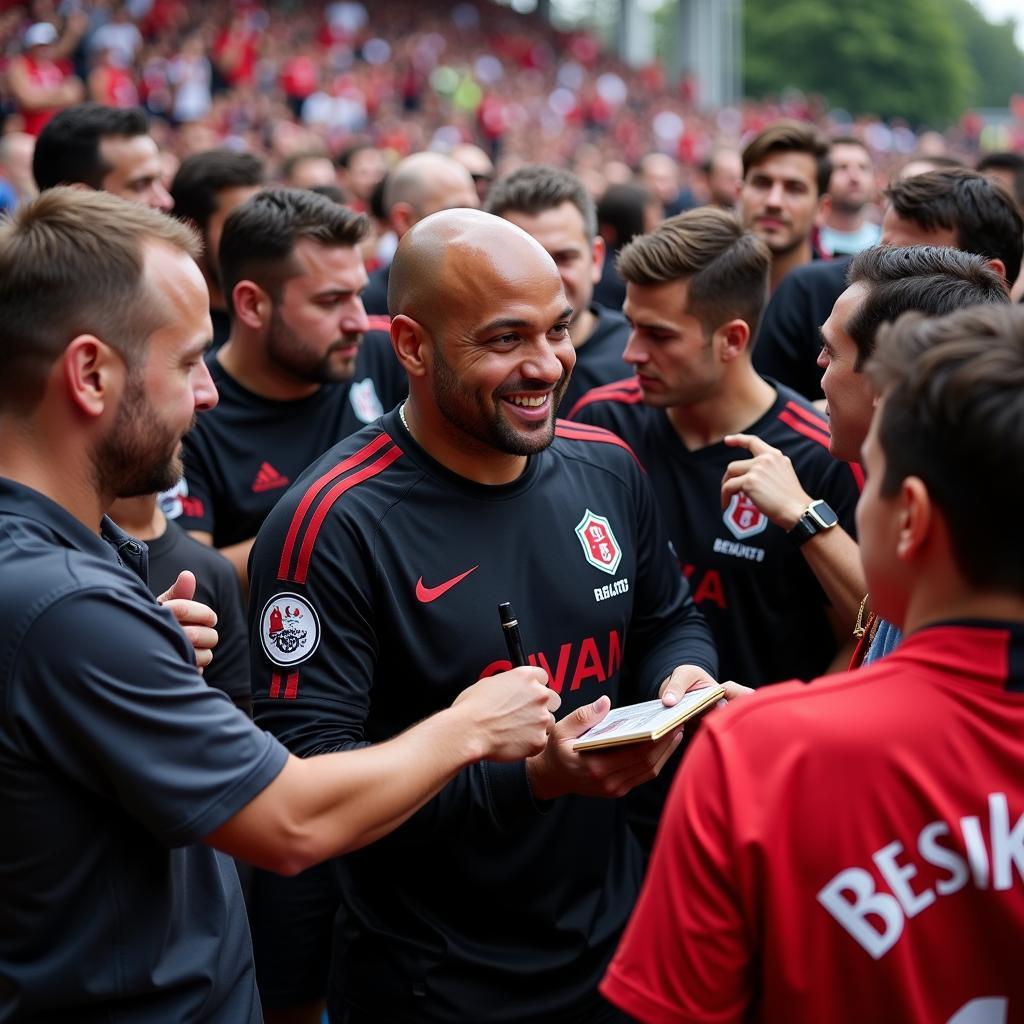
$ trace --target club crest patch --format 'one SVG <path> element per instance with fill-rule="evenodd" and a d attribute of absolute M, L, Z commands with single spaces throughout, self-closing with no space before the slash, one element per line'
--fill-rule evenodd
<path fill-rule="evenodd" d="M 351 383 L 349 394 L 350 402 L 357 417 L 363 422 L 369 424 L 382 415 L 384 411 L 371 378 Z"/>
<path fill-rule="evenodd" d="M 265 605 L 260 621 L 260 638 L 265 653 L 272 662 L 283 667 L 290 667 L 305 661 L 314 653 L 318 645 L 321 631 L 318 616 L 307 600 L 293 593 L 284 592 L 273 596 Z"/>
<path fill-rule="evenodd" d="M 768 519 L 744 493 L 740 492 L 733 496 L 727 508 L 723 514 L 723 521 L 733 535 L 738 539 L 742 540 L 763 532 L 768 524 Z"/>
<path fill-rule="evenodd" d="M 596 568 L 609 574 L 615 574 L 621 560 L 622 552 L 607 518 L 596 514 L 587 509 L 574 531 L 580 541 L 586 560 Z"/>

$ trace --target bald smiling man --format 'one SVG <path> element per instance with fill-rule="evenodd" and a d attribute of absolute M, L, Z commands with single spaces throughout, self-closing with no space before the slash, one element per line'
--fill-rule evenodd
<path fill-rule="evenodd" d="M 590 1024 L 622 1020 L 595 988 L 636 897 L 643 865 L 618 797 L 657 775 L 679 738 L 582 757 L 572 751 L 573 739 L 605 716 L 610 706 L 659 697 L 669 705 L 689 686 L 716 673 L 716 652 L 673 559 L 646 478 L 625 446 L 605 430 L 555 422 L 554 412 L 575 361 L 567 326 L 572 315 L 554 262 L 534 239 L 509 222 L 474 210 L 438 212 L 413 226 L 399 245 L 391 276 L 392 344 L 410 379 L 409 401 L 328 452 L 296 484 L 271 514 L 255 545 L 251 570 L 256 718 L 299 754 L 345 749 L 400 733 L 466 684 L 510 666 L 496 607 L 510 601 L 518 614 L 529 662 L 543 668 L 565 711 L 542 754 L 511 765 L 489 763 L 462 773 L 386 843 L 343 861 L 350 921 L 343 990 L 330 993 L 331 1020 L 347 1022 Z M 304 647 L 284 653 L 271 642 L 274 608 L 286 608 L 304 631 Z"/>

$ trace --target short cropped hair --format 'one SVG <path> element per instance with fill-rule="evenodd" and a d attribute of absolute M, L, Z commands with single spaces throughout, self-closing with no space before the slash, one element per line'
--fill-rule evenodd
<path fill-rule="evenodd" d="M 980 158 L 976 166 L 976 171 L 983 172 L 990 169 L 1006 171 L 1012 175 L 1013 185 L 1011 193 L 1019 208 L 1024 210 L 1024 154 L 1015 152 L 1004 151 L 987 153 Z"/>
<path fill-rule="evenodd" d="M 1024 460 L 1024 309 L 1009 305 L 972 307 L 935 320 L 909 313 L 881 331 L 877 350 L 866 368 L 871 382 L 884 397 L 877 432 L 886 464 L 879 491 L 885 496 L 896 495 L 907 476 L 920 478 L 945 519 L 956 564 L 963 578 L 975 587 L 1024 596 L 1024 536 L 1016 531 L 985 528 L 991 516 L 993 482 L 997 481 L 1001 507 L 1012 511 L 1024 505 L 1024 475 L 1012 469 Z"/>
<path fill-rule="evenodd" d="M 262 186 L 267 178 L 262 160 L 252 154 L 223 149 L 210 150 L 190 155 L 183 160 L 172 182 L 170 193 L 174 201 L 173 214 L 180 219 L 191 221 L 204 235 L 211 215 L 217 210 L 219 192 L 230 188 Z M 209 254 L 212 260 L 217 254 Z"/>
<path fill-rule="evenodd" d="M 894 247 L 878 245 L 863 251 L 853 259 L 847 273 L 848 284 L 865 283 L 869 288 L 867 296 L 847 322 L 845 329 L 856 345 L 858 352 L 855 368 L 860 371 L 874 350 L 879 328 L 909 311 L 931 316 L 942 316 L 968 306 L 983 304 L 1004 304 L 1010 302 L 1006 282 L 989 267 L 983 257 L 949 247 L 928 246 Z"/>
<path fill-rule="evenodd" d="M 634 184 L 621 183 L 609 185 L 597 203 L 596 214 L 598 225 L 602 227 L 608 226 L 614 234 L 614 247 L 619 248 L 644 232 L 645 224 L 645 210 L 653 201 L 651 194 L 644 187 Z"/>
<path fill-rule="evenodd" d="M 975 171 L 954 167 L 925 173 L 891 182 L 885 194 L 899 218 L 915 223 L 923 230 L 953 230 L 958 248 L 990 259 L 997 258 L 1003 263 L 1008 281 L 1012 284 L 1019 274 L 1024 246 L 1024 219 L 1007 192 Z"/>
<path fill-rule="evenodd" d="M 141 361 L 148 337 L 165 322 L 168 312 L 160 296 L 151 293 L 144 280 L 144 245 L 151 241 L 162 242 L 195 258 L 201 247 L 195 232 L 173 218 L 101 191 L 58 187 L 46 191 L 0 223 L 0 321 L 3 325 L 4 372 L 0 377 L 0 408 L 24 415 L 35 408 L 42 396 L 48 373 L 72 339 L 84 333 L 93 334 L 120 352 L 131 367 Z"/>
<path fill-rule="evenodd" d="M 771 254 L 763 241 L 744 229 L 734 213 L 715 207 L 700 207 L 667 219 L 650 233 L 636 238 L 622 249 L 615 265 L 622 279 L 637 285 L 656 285 L 684 279 L 688 282 L 686 311 L 700 321 L 708 338 L 717 327 L 733 318 L 742 318 L 749 326 L 753 340 L 767 296 Z"/>
<path fill-rule="evenodd" d="M 816 162 L 816 180 L 818 195 L 826 194 L 831 175 L 830 144 L 823 134 L 812 125 L 792 120 L 781 120 L 771 125 L 753 138 L 742 151 L 742 161 L 744 177 L 755 167 L 762 163 L 772 154 L 793 152 L 809 154 Z"/>
<path fill-rule="evenodd" d="M 225 221 L 218 257 L 221 278 L 230 311 L 234 313 L 232 295 L 235 285 L 242 280 L 252 280 L 276 301 L 285 282 L 300 273 L 293 256 L 297 241 L 307 239 L 328 247 L 356 247 L 368 234 L 370 225 L 367 217 L 309 190 L 288 188 L 272 188 L 255 195 L 233 211 Z"/>
<path fill-rule="evenodd" d="M 591 240 L 597 235 L 597 218 L 594 202 L 583 183 L 576 175 L 566 170 L 546 165 L 536 164 L 521 167 L 494 183 L 487 194 L 486 211 L 502 217 L 508 211 L 517 211 L 532 217 L 568 202 L 573 204 L 581 214 L 586 238 Z"/>
<path fill-rule="evenodd" d="M 60 185 L 84 184 L 94 189 L 101 189 L 103 180 L 112 168 L 100 156 L 100 141 L 109 137 L 133 138 L 149 133 L 149 119 L 142 108 L 120 109 L 92 102 L 87 102 L 70 107 L 56 114 L 46 125 L 37 138 L 33 156 L 33 174 L 40 191 Z"/>

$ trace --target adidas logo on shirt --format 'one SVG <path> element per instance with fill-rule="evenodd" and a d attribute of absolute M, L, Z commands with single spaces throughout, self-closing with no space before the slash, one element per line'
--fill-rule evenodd
<path fill-rule="evenodd" d="M 268 462 L 263 462 L 252 484 L 252 492 L 261 493 L 266 491 L 285 487 L 290 483 L 289 479 L 281 474 Z"/>

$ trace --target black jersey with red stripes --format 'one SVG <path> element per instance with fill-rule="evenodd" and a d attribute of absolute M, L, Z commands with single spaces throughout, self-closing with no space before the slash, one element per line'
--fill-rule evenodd
<path fill-rule="evenodd" d="M 629 323 L 621 312 L 593 304 L 589 310 L 594 316 L 594 324 L 590 334 L 576 350 L 576 362 L 560 407 L 561 415 L 566 416 L 578 400 L 591 389 L 620 379 L 627 370 L 623 355 L 630 333 Z"/>
<path fill-rule="evenodd" d="M 694 451 L 688 450 L 663 410 L 646 406 L 635 376 L 591 391 L 571 410 L 572 421 L 599 425 L 613 431 L 629 443 L 650 475 L 682 570 L 689 580 L 695 600 L 710 624 L 719 652 L 722 676 L 755 686 L 794 678 L 809 679 L 823 673 L 838 650 L 834 631 L 827 618 L 828 600 L 799 550 L 779 527 L 774 525 L 743 495 L 736 496 L 723 513 L 720 500 L 722 478 L 729 463 L 747 456 L 743 450 L 716 443 Z M 859 467 L 835 460 L 829 453 L 828 423 L 811 404 L 792 390 L 772 381 L 778 397 L 765 414 L 743 432 L 758 436 L 788 456 L 804 489 L 815 499 L 825 499 L 836 512 L 843 527 L 852 534 L 854 511 L 862 480 Z"/>
<path fill-rule="evenodd" d="M 201 414 L 183 444 L 184 477 L 179 484 L 161 496 L 162 509 L 184 529 L 212 534 L 214 547 L 223 547 L 252 538 L 272 507 L 311 462 L 341 439 L 357 431 L 397 404 L 407 391 L 407 380 L 383 330 L 365 334 L 351 380 L 325 384 L 307 398 L 285 401 L 269 399 L 247 390 L 226 372 L 214 354 L 207 359 L 219 396 L 218 406 Z"/>
<path fill-rule="evenodd" d="M 544 668 L 562 700 L 560 716 L 606 693 L 615 705 L 653 697 L 674 666 L 691 663 L 716 673 L 714 646 L 672 557 L 653 493 L 638 462 L 621 439 L 598 428 L 560 422 L 553 445 L 528 459 L 524 474 L 508 485 L 484 486 L 457 475 L 428 457 L 392 412 L 318 459 L 274 509 L 257 537 L 250 569 L 256 719 L 302 756 L 384 740 L 446 705 L 476 679 L 510 668 L 497 608 L 510 601 L 518 616 L 529 661 Z M 355 930 L 347 960 L 345 999 L 367 1018 L 392 1022 L 576 1021 L 594 1012 L 596 984 L 634 902 L 640 881 L 641 855 L 619 801 L 567 796 L 538 807 L 522 763 L 476 765 L 464 771 L 396 833 L 347 859 L 347 902 Z"/>

